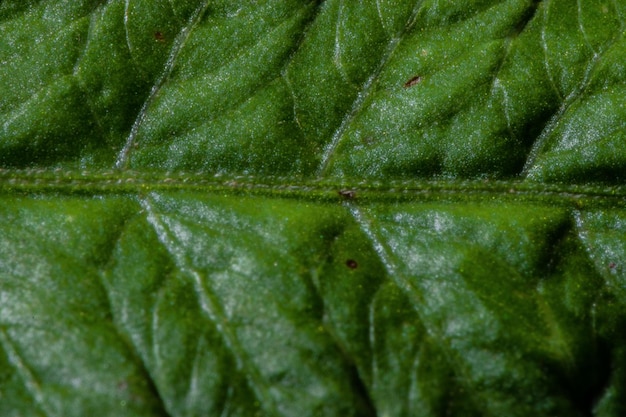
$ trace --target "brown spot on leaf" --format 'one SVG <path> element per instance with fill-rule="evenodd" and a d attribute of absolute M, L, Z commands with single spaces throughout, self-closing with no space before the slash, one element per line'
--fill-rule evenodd
<path fill-rule="evenodd" d="M 345 189 L 347 190 L 342 190 L 338 191 L 339 195 L 344 198 L 347 199 L 354 199 L 356 196 L 356 192 L 353 190 Z"/>
<path fill-rule="evenodd" d="M 358 267 L 358 263 L 353 259 L 348 259 L 346 262 L 346 266 L 351 269 L 355 269 Z"/>
<path fill-rule="evenodd" d="M 159 31 L 155 31 L 154 34 L 154 39 L 159 42 L 165 42 L 165 37 L 163 33 Z"/>
<path fill-rule="evenodd" d="M 422 77 L 418 75 L 411 78 L 407 81 L 404 84 L 404 88 L 409 88 L 420 83 L 422 81 Z"/>

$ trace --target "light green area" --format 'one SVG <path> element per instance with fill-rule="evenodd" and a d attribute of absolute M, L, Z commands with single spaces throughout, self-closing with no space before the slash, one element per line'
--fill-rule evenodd
<path fill-rule="evenodd" d="M 235 1 L 149 0 L 16 1 L 0 1 L 0 416 L 521 416 L 626 416 L 626 189 L 624 183 L 626 168 L 626 5 L 612 0 L 337 1 Z"/>

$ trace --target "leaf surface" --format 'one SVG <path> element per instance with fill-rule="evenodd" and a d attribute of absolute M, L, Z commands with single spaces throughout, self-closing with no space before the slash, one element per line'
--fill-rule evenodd
<path fill-rule="evenodd" d="M 305 0 L 254 2 L 191 1 L 64 1 L 0 2 L 0 405 L 2 416 L 317 416 L 526 416 L 530 415 L 619 416 L 626 412 L 626 341 L 623 336 L 626 272 L 626 186 L 626 98 L 626 7 L 619 1 L 524 0 L 452 2 Z"/>

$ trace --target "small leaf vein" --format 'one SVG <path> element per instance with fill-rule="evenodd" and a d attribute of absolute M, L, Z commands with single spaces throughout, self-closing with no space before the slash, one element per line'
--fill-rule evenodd
<path fill-rule="evenodd" d="M 326 172 L 330 165 L 330 161 L 343 136 L 344 133 L 352 121 L 360 111 L 365 103 L 366 99 L 373 90 L 373 85 L 384 68 L 393 55 L 398 45 L 405 34 L 411 30 L 415 22 L 415 19 L 422 5 L 422 2 L 417 2 L 402 31 L 390 40 L 378 66 L 367 79 L 360 89 L 360 91 L 353 103 L 352 107 L 343 118 L 340 124 L 333 134 L 331 139 L 324 151 L 317 172 L 317 176 L 321 178 Z"/>
<path fill-rule="evenodd" d="M 239 371 L 243 371 L 251 385 L 252 389 L 260 403 L 270 415 L 278 415 L 276 406 L 267 386 L 259 371 L 249 358 L 247 353 L 241 345 L 235 332 L 228 324 L 228 320 L 216 295 L 203 282 L 203 276 L 190 263 L 186 256 L 177 246 L 159 215 L 148 198 L 141 199 L 141 204 L 147 214 L 148 220 L 157 234 L 161 243 L 172 256 L 178 268 L 191 278 L 200 307 L 206 318 L 213 323 L 235 360 Z"/>
<path fill-rule="evenodd" d="M 154 100 L 158 92 L 167 80 L 181 51 L 184 47 L 190 35 L 193 30 L 201 20 L 210 3 L 210 0 L 205 0 L 195 11 L 190 20 L 188 26 L 184 27 L 179 33 L 174 42 L 169 56 L 161 74 L 152 88 L 142 106 L 132 126 L 129 134 L 124 145 L 118 155 L 115 165 L 115 169 L 125 169 L 127 165 L 130 152 L 135 142 L 140 127 L 146 116 L 147 111 Z"/>
<path fill-rule="evenodd" d="M 23 381 L 28 391 L 31 395 L 37 408 L 45 415 L 54 415 L 48 411 L 45 402 L 45 397 L 40 383 L 21 356 L 6 332 L 4 328 L 0 327 L 0 344 L 5 352 L 10 363 Z"/>

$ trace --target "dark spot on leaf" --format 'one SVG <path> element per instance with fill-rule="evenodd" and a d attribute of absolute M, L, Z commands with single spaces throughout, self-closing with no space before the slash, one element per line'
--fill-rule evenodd
<path fill-rule="evenodd" d="M 340 196 L 346 199 L 354 199 L 356 196 L 356 192 L 353 190 L 341 190 L 338 192 Z"/>
<path fill-rule="evenodd" d="M 615 269 L 617 265 L 616 264 L 615 262 L 610 262 L 609 264 L 609 268 L 611 269 Z"/>
<path fill-rule="evenodd" d="M 408 88 L 420 83 L 422 81 L 422 77 L 420 76 L 414 76 L 404 83 L 404 88 Z"/>
<path fill-rule="evenodd" d="M 161 42 L 165 42 L 165 37 L 163 33 L 159 31 L 155 31 L 154 33 L 154 37 L 156 41 Z"/>
<path fill-rule="evenodd" d="M 358 263 L 353 259 L 348 259 L 346 262 L 346 266 L 351 269 L 355 269 L 358 267 Z"/>

